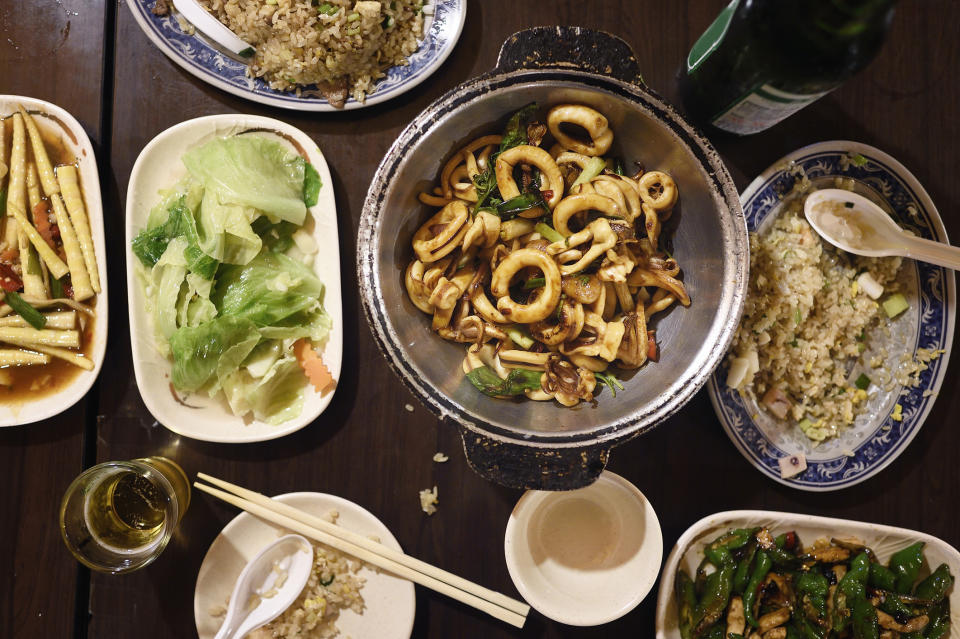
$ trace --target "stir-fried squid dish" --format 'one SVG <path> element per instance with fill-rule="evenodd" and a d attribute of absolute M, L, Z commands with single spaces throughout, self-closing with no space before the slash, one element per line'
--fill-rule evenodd
<path fill-rule="evenodd" d="M 662 249 L 661 224 L 669 218 L 679 196 L 675 181 L 664 172 L 640 170 L 628 177 L 620 160 L 608 156 L 615 136 L 603 114 L 584 105 L 564 104 L 550 108 L 544 125 L 534 119 L 538 107 L 533 103 L 512 116 L 503 135 L 480 136 L 457 151 L 443 167 L 437 188 L 419 195 L 423 204 L 440 208 L 413 235 L 414 258 L 405 270 L 405 286 L 411 300 L 422 312 L 433 315 L 432 329 L 447 340 L 469 344 L 462 367 L 469 380 L 483 393 L 494 397 L 525 396 L 534 400 L 556 400 L 567 407 L 593 399 L 598 382 L 623 389 L 608 367 L 630 370 L 658 359 L 658 349 L 649 319 L 676 303 L 690 305 L 677 261 Z"/>
<path fill-rule="evenodd" d="M 0 123 L 0 202 L 3 212 L 0 239 L 0 286 L 4 290 L 0 311 L 0 386 L 10 389 L 19 386 L 21 367 L 35 367 L 61 361 L 91 371 L 95 365 L 83 352 L 83 336 L 94 319 L 93 303 L 101 288 L 91 232 L 74 156 L 60 156 L 61 150 L 52 145 L 53 160 L 34 118 L 21 107 Z M 43 390 L 58 381 L 51 374 L 22 377 L 26 392 Z"/>

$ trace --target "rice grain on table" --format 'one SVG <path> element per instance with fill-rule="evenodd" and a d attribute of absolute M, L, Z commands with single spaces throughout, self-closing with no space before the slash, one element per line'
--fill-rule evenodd
<path fill-rule="evenodd" d="M 345 88 L 345 93 L 362 102 L 390 67 L 407 64 L 407 57 L 416 51 L 423 31 L 423 2 L 419 0 L 387 0 L 383 2 L 366 0 L 327 0 L 315 2 L 311 0 L 200 0 L 202 5 L 236 34 L 256 49 L 247 71 L 249 76 L 263 78 L 273 89 L 300 93 L 302 86 L 314 84 Z"/>

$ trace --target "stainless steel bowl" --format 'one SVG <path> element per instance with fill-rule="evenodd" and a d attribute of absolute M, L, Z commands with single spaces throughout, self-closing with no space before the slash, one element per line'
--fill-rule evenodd
<path fill-rule="evenodd" d="M 738 323 L 747 284 L 748 246 L 746 226 L 734 184 L 713 147 L 668 105 L 640 83 L 636 60 L 626 43 L 608 34 L 575 28 L 536 28 L 516 34 L 505 43 L 494 71 L 462 84 L 436 101 L 406 127 L 380 164 L 365 200 L 358 240 L 358 268 L 365 313 L 382 350 L 405 384 L 437 415 L 461 428 L 467 460 L 477 472 L 499 483 L 517 488 L 570 489 L 589 484 L 604 469 L 611 447 L 652 428 L 687 403 L 720 362 Z M 402 273 L 412 256 L 411 236 L 429 214 L 416 195 L 432 187 L 446 158 L 463 144 L 481 134 L 499 132 L 511 113 L 532 101 L 544 106 L 567 102 L 588 104 L 606 115 L 615 133 L 615 151 L 626 160 L 669 172 L 679 186 L 680 203 L 669 225 L 673 231 L 673 254 L 679 262 L 693 305 L 674 308 L 654 322 L 662 356 L 624 380 L 625 389 L 612 398 L 605 390 L 596 405 L 583 403 L 571 410 L 550 402 L 497 400 L 478 393 L 461 372 L 464 346 L 446 342 L 430 331 L 430 320 L 407 299 Z"/>

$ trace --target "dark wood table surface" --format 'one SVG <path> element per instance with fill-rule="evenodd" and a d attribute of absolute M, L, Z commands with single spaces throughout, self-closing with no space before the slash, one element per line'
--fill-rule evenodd
<path fill-rule="evenodd" d="M 270 109 L 211 88 L 175 66 L 141 33 L 124 1 L 110 0 L 4 0 L 0 6 L 0 93 L 38 97 L 62 106 L 79 118 L 97 150 L 104 199 L 111 297 L 109 345 L 100 378 L 84 401 L 44 422 L 0 431 L 0 637 L 195 637 L 192 602 L 197 571 L 208 546 L 235 511 L 198 493 L 167 550 L 151 567 L 123 577 L 104 576 L 79 568 L 60 540 L 57 522 L 58 503 L 72 477 L 96 462 L 162 454 L 177 460 L 191 476 L 202 470 L 270 494 L 298 491 L 326 491 L 360 503 L 384 521 L 408 552 L 492 588 L 516 595 L 503 559 L 503 535 L 508 516 L 521 493 L 485 482 L 467 467 L 456 430 L 437 421 L 395 378 L 375 345 L 360 308 L 354 259 L 358 220 L 369 181 L 382 156 L 405 124 L 446 90 L 492 67 L 503 39 L 523 27 L 551 24 L 579 25 L 611 31 L 633 45 L 648 84 L 677 104 L 676 70 L 690 46 L 727 0 L 533 2 L 470 0 L 464 33 L 447 63 L 421 85 L 386 104 L 346 113 L 306 114 Z M 134 381 L 127 324 L 123 228 L 127 182 L 134 161 L 146 142 L 169 126 L 196 116 L 232 112 L 263 114 L 285 120 L 312 135 L 330 164 L 339 218 L 345 332 L 343 374 L 331 406 L 311 426 L 281 440 L 249 445 L 209 444 L 181 438 L 157 423 L 144 406 Z M 737 508 L 763 508 L 865 520 L 923 530 L 960 547 L 960 392 L 955 356 L 935 405 L 922 430 L 903 455 L 873 479 L 836 493 L 818 494 L 789 489 L 763 477 L 735 449 L 722 430 L 704 391 L 657 429 L 614 450 L 609 468 L 637 484 L 659 512 L 666 553 L 689 524 L 712 512 Z M 960 5 L 954 0 L 903 0 L 882 53 L 867 70 L 836 91 L 768 132 L 742 139 L 721 137 L 713 139 L 740 188 L 774 160 L 797 148 L 820 140 L 851 139 L 874 145 L 895 156 L 912 171 L 932 196 L 953 239 L 960 238 L 960 43 L 957 39 Z M 604 627 L 580 629 L 556 624 L 533 612 L 521 631 L 419 587 L 414 637 L 653 637 L 656 590 L 635 611 Z M 440 510 L 430 518 L 420 512 L 417 491 L 437 484 Z M 445 465 L 431 461 L 436 450 L 451 456 Z"/>

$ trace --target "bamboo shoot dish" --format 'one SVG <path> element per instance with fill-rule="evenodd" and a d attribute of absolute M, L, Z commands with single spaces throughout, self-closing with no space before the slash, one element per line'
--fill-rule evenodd
<path fill-rule="evenodd" d="M 615 135 L 604 115 L 586 105 L 560 104 L 547 110 L 544 123 L 537 120 L 539 107 L 532 103 L 512 116 L 502 134 L 481 136 L 455 151 L 443 167 L 436 188 L 420 194 L 420 201 L 436 210 L 411 238 L 414 255 L 403 276 L 409 298 L 418 309 L 432 317 L 432 329 L 446 340 L 468 344 L 462 370 L 478 391 L 493 397 L 523 396 L 535 400 L 556 400 L 566 407 L 593 400 L 599 382 L 608 385 L 612 394 L 623 387 L 610 367 L 633 371 L 660 357 L 651 319 L 677 303 L 687 307 L 691 302 L 680 276 L 680 265 L 665 249 L 661 225 L 669 219 L 679 197 L 675 181 L 663 171 L 639 169 L 629 172 L 611 152 Z"/>
<path fill-rule="evenodd" d="M 233 414 L 279 425 L 300 415 L 308 382 L 319 392 L 335 383 L 319 356 L 332 325 L 323 305 L 325 287 L 312 268 L 319 250 L 311 234 L 313 220 L 308 209 L 316 204 L 322 184 L 315 168 L 274 135 L 263 132 L 251 132 L 216 138 L 190 149 L 181 157 L 187 176 L 163 192 L 147 218 L 147 225 L 131 242 L 153 327 L 155 348 L 171 362 L 171 391 L 181 404 L 191 392 L 224 397 Z"/>
<path fill-rule="evenodd" d="M 100 274 L 76 159 L 58 140 L 45 137 L 34 116 L 21 107 L 5 117 L 0 128 L 0 209 L 3 213 L 0 235 L 0 285 L 3 297 L 0 306 L 0 387 L 17 394 L 38 395 L 46 393 L 67 382 L 78 370 L 94 370 L 94 363 L 86 351 L 95 318 L 96 295 L 101 292 Z"/>
<path fill-rule="evenodd" d="M 940 639 L 950 636 L 951 621 L 949 595 L 955 582 L 947 563 L 927 567 L 921 540 L 896 550 L 884 564 L 873 550 L 854 538 L 819 539 L 806 549 L 793 531 L 774 536 L 767 528 L 731 529 L 704 547 L 705 555 L 693 577 L 681 568 L 674 583 L 681 639 L 791 639 Z"/>

